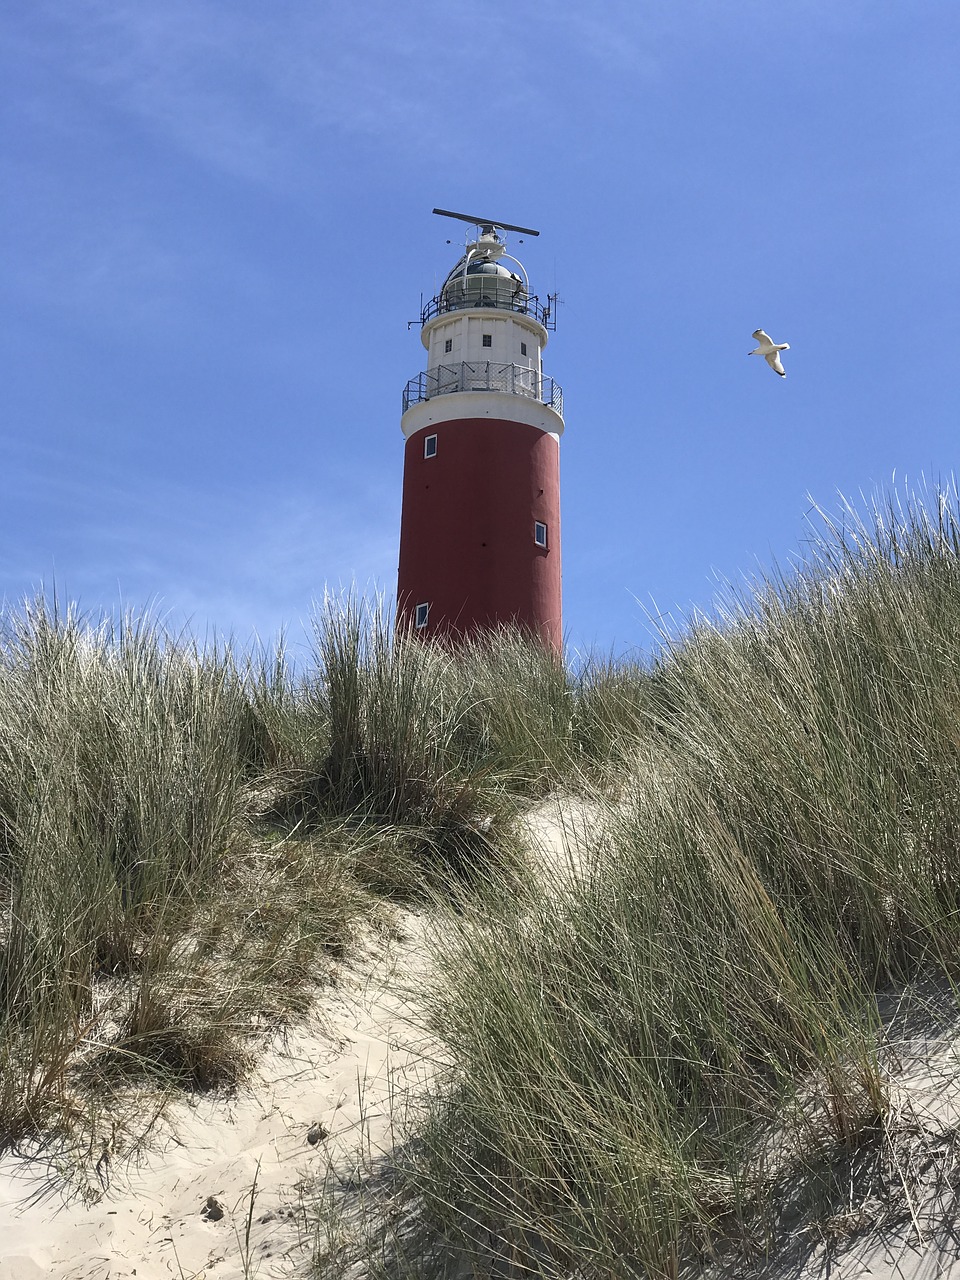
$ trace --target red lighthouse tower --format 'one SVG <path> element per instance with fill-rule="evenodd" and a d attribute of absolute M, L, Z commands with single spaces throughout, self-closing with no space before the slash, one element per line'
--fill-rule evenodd
<path fill-rule="evenodd" d="M 401 424 L 405 442 L 398 592 L 398 621 L 422 636 L 464 636 L 501 624 L 519 624 L 559 650 L 562 644 L 559 480 L 559 440 L 564 430 L 561 389 L 542 373 L 542 353 L 554 324 L 552 298 L 543 306 L 531 292 L 524 267 L 508 253 L 499 232 L 514 231 L 535 236 L 538 232 L 497 222 L 434 210 L 476 225 L 480 231 L 448 275 L 439 293 L 421 309 L 421 338 L 428 353 L 427 368 L 406 385 Z"/>

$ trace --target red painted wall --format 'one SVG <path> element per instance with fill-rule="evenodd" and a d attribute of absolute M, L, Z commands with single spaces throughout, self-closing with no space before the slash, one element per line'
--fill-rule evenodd
<path fill-rule="evenodd" d="M 430 602 L 429 623 L 422 635 L 463 635 L 504 622 L 526 625 L 559 650 L 562 645 L 559 483 L 559 445 L 557 439 L 534 426 L 484 417 L 434 424 L 410 436 L 405 447 L 398 590 L 399 619 L 411 624 L 416 604 Z M 534 527 L 536 520 L 547 524 L 548 544 L 545 550 L 535 544 Z M 437 456 L 424 459 L 424 438 L 437 435 Z"/>

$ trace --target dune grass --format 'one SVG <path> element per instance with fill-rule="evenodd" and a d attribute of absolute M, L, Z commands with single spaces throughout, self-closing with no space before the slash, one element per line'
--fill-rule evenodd
<path fill-rule="evenodd" d="M 337 840 L 292 844 L 255 838 L 250 819 L 250 776 L 260 767 L 250 730 L 254 722 L 246 678 L 228 651 L 166 636 L 148 620 L 91 624 L 40 602 L 5 618 L 0 666 L 0 1145 L 90 1130 L 108 1108 L 104 1088 L 152 1074 L 156 1083 L 205 1088 L 236 1083 L 247 1063 L 247 1037 L 260 1023 L 282 1018 L 304 1001 L 276 976 L 313 970 L 324 952 L 343 946 L 360 899 Z"/>
<path fill-rule="evenodd" d="M 316 616 L 313 661 L 295 671 L 281 648 L 251 654 L 169 633 L 147 617 L 95 621 L 41 600 L 5 615 L 0 626 L 0 1146 L 91 1134 L 106 1117 L 115 1129 L 125 1090 L 133 1116 L 141 1109 L 135 1088 L 230 1088 L 244 1075 L 259 1035 L 305 1008 L 332 955 L 343 953 L 358 914 L 376 909 L 377 897 L 414 897 L 432 886 L 481 878 L 493 864 L 506 865 L 519 794 L 538 794 L 558 777 L 560 738 L 566 730 L 566 674 L 557 660 L 507 632 L 460 653 L 395 637 L 384 609 L 349 599 L 327 604 Z"/>
<path fill-rule="evenodd" d="M 278 785 L 275 813 L 282 821 L 300 823 L 306 830 L 335 816 L 353 825 L 367 852 L 359 864 L 369 885 L 379 892 L 407 897 L 455 878 L 469 877 L 507 856 L 511 827 L 523 800 L 556 787 L 569 762 L 571 695 L 563 662 L 523 635 L 504 629 L 455 648 L 394 632 L 392 616 L 381 604 L 348 599 L 328 600 L 315 617 L 313 662 L 288 699 L 290 706 L 278 736 Z"/>
<path fill-rule="evenodd" d="M 775 1249 L 784 1214 L 845 1197 L 851 1162 L 867 1154 L 881 1166 L 896 1141 L 880 1054 L 880 995 L 926 977 L 954 986 L 960 959 L 960 824 L 960 519 L 955 495 L 943 493 L 830 523 L 802 569 L 757 583 L 712 619 L 698 619 L 648 668 L 598 665 L 575 691 L 571 758 L 583 761 L 581 779 L 593 826 L 579 871 L 550 884 L 491 881 L 471 907 L 440 926 L 428 1021 L 455 1066 L 399 1159 L 398 1204 L 368 1240 L 371 1275 L 455 1276 L 466 1263 L 478 1274 L 593 1278 L 695 1274 L 712 1265 L 743 1265 Z M 408 1226 L 399 1233 L 389 1225 L 403 1211 Z"/>

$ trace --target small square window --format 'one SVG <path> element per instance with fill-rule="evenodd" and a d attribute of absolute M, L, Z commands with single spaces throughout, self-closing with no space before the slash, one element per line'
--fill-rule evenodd
<path fill-rule="evenodd" d="M 482 334 L 482 347 L 492 347 L 492 334 Z"/>
<path fill-rule="evenodd" d="M 445 340 L 444 349 L 445 353 L 449 353 L 452 352 L 452 339 L 449 338 Z"/>
<path fill-rule="evenodd" d="M 424 443 L 424 458 L 427 459 L 435 457 L 437 453 L 437 446 L 438 438 L 436 434 L 426 436 Z"/>
<path fill-rule="evenodd" d="M 527 354 L 527 346 L 526 342 L 521 342 L 520 347 L 521 355 L 526 356 Z"/>
<path fill-rule="evenodd" d="M 536 521 L 534 532 L 536 545 L 545 548 L 547 547 L 547 523 Z"/>
<path fill-rule="evenodd" d="M 416 604 L 414 623 L 416 629 L 422 629 L 427 626 L 429 611 L 429 602 Z"/>

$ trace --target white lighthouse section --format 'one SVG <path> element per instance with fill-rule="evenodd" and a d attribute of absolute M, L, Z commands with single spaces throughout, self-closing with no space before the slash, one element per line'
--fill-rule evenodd
<path fill-rule="evenodd" d="M 517 313 L 485 308 L 471 311 L 447 313 L 428 322 L 422 330 L 422 341 L 428 352 L 428 368 L 432 369 L 447 363 L 489 361 L 516 364 L 540 376 L 542 362 L 542 351 L 547 342 L 547 331 L 533 319 Z M 489 335 L 491 341 L 484 343 L 484 338 Z"/>
<path fill-rule="evenodd" d="M 421 338 L 428 353 L 427 369 L 407 384 L 401 428 L 406 438 L 427 426 L 443 422 L 489 417 L 532 425 L 559 438 L 564 429 L 561 392 L 552 379 L 542 376 L 542 354 L 549 332 L 538 316 L 547 315 L 530 295 L 526 280 L 503 265 L 504 245 L 494 233 L 488 233 L 472 245 L 450 273 L 439 295 L 424 310 Z"/>

